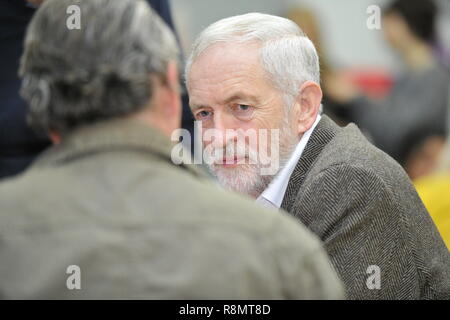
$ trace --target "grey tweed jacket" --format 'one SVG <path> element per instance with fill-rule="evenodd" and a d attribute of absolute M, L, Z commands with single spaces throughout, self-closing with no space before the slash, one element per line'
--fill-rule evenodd
<path fill-rule="evenodd" d="M 328 116 L 323 116 L 313 133 L 289 181 L 282 208 L 296 217 L 324 241 L 327 252 L 346 287 L 348 299 L 450 299 L 450 262 L 449 253 L 435 226 L 403 169 L 390 157 L 369 143 L 354 123 L 340 129 Z"/>

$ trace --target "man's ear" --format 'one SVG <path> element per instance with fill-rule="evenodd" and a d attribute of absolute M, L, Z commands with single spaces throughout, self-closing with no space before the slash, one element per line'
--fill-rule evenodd
<path fill-rule="evenodd" d="M 182 112 L 180 92 L 179 85 L 178 70 L 175 62 L 169 62 L 165 73 L 161 75 L 151 75 L 152 89 L 152 97 L 147 106 L 130 116 L 134 119 L 138 120 L 158 129 L 167 136 L 170 137 L 173 131 L 174 130 L 180 128 Z"/>
<path fill-rule="evenodd" d="M 314 123 L 319 112 L 323 94 L 321 89 L 319 85 L 312 81 L 305 81 L 300 88 L 299 93 L 297 100 L 298 107 L 297 122 L 298 133 L 302 134 L 308 130 Z"/>
<path fill-rule="evenodd" d="M 162 99 L 160 102 L 160 115 L 163 116 L 163 121 L 165 122 L 165 126 L 168 128 L 167 132 L 171 132 L 181 126 L 182 116 L 182 106 L 180 92 L 180 83 L 178 67 L 176 61 L 170 61 L 168 64 L 166 69 L 165 80 L 161 88 L 162 90 Z"/>
<path fill-rule="evenodd" d="M 163 109 L 166 114 L 166 116 L 171 118 L 175 117 L 176 118 L 181 117 L 181 105 L 179 75 L 177 64 L 175 61 L 170 61 L 167 66 L 165 77 L 164 85 L 166 89 L 165 101 Z"/>
<path fill-rule="evenodd" d="M 178 94 L 180 93 L 180 85 L 179 80 L 180 82 L 178 67 L 176 62 L 171 60 L 168 64 L 166 72 L 166 81 L 168 86 L 170 90 Z"/>

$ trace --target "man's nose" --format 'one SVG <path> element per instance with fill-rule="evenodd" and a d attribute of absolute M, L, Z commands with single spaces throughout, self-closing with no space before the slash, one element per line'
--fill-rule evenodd
<path fill-rule="evenodd" d="M 215 138 L 213 142 L 214 147 L 219 148 L 224 148 L 230 140 L 236 140 L 237 136 L 237 131 L 236 122 L 233 116 L 224 112 L 214 113 L 214 128 L 216 131 Z"/>

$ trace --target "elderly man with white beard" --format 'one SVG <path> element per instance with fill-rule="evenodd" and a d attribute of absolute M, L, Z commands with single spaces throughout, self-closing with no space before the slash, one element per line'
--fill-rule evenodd
<path fill-rule="evenodd" d="M 314 45 L 292 21 L 279 17 L 256 13 L 222 19 L 206 28 L 197 39 L 186 65 L 186 80 L 192 112 L 197 120 L 201 121 L 203 131 L 213 130 L 221 134 L 211 140 L 211 134 L 202 136 L 205 149 L 215 161 L 208 166 L 223 187 L 251 196 L 263 205 L 284 209 L 296 217 L 321 238 L 347 289 L 348 297 L 354 299 L 429 299 L 450 298 L 450 263 L 449 254 L 436 228 L 405 173 L 395 161 L 369 143 L 354 124 L 341 128 L 325 115 L 320 115 L 322 95 L 318 57 Z M 271 159 L 278 152 L 279 169 L 272 174 L 260 174 L 267 165 L 261 162 L 261 153 L 268 153 Z M 267 135 L 258 135 L 252 146 L 242 132 L 254 132 L 269 131 Z M 273 149 L 273 132 L 280 133 L 277 151 Z"/>
<path fill-rule="evenodd" d="M 179 51 L 175 35 L 145 0 L 46 0 L 34 15 L 27 29 L 20 69 L 22 81 L 21 93 L 28 105 L 28 116 L 33 127 L 45 131 L 54 143 L 21 175 L 0 181 L 0 299 L 338 299 L 344 297 L 341 284 L 319 240 L 291 217 L 262 208 L 241 196 L 229 194 L 211 184 L 195 166 L 177 165 L 170 158 L 172 147 L 169 137 L 180 126 L 182 114 L 178 71 Z M 77 5 L 81 16 L 80 29 L 72 30 L 66 27 L 66 8 Z M 187 304 L 178 314 L 193 314 Z"/>

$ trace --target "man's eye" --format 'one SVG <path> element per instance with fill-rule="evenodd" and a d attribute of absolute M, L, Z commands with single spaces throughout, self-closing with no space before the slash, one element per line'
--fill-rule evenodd
<path fill-rule="evenodd" d="M 210 112 L 208 111 L 203 111 L 205 110 L 201 111 L 196 114 L 197 118 L 205 118 L 209 116 L 210 114 Z"/>
<path fill-rule="evenodd" d="M 244 104 L 236 104 L 231 107 L 234 114 L 237 118 L 244 120 L 250 119 L 252 117 L 254 109 L 252 106 Z"/>
<path fill-rule="evenodd" d="M 247 111 L 251 108 L 250 107 L 249 105 L 248 105 L 241 104 L 237 105 L 238 110 L 241 111 Z"/>

